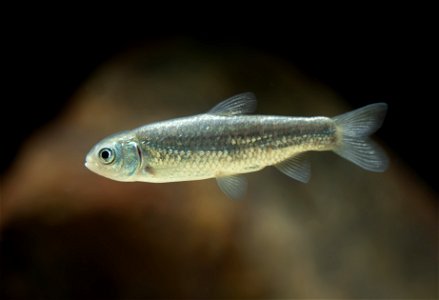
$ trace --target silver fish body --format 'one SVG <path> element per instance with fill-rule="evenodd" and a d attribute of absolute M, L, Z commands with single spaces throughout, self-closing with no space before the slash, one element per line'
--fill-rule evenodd
<path fill-rule="evenodd" d="M 276 164 L 299 153 L 311 150 L 330 150 L 336 142 L 337 136 L 335 124 L 331 119 L 322 117 L 314 118 L 302 118 L 267 116 L 239 116 L 231 117 L 205 114 L 196 116 L 152 124 L 138 129 L 135 135 L 145 158 L 141 167 L 145 172 L 139 176 L 140 180 L 157 182 L 180 181 L 204 179 L 257 171 L 267 166 Z"/>
<path fill-rule="evenodd" d="M 240 174 L 258 171 L 267 166 L 274 166 L 287 175 L 303 182 L 307 182 L 310 175 L 309 164 L 302 154 L 308 151 L 333 151 L 366 169 L 373 171 L 383 171 L 387 165 L 387 158 L 379 148 L 368 140 L 368 136 L 379 128 L 384 118 L 387 106 L 382 103 L 370 105 L 355 111 L 334 118 L 320 117 L 300 117 L 244 115 L 254 111 L 257 103 L 253 93 L 243 93 L 222 102 L 205 114 L 198 115 L 154 123 L 108 137 L 97 144 L 87 155 L 86 166 L 91 170 L 106 177 L 121 181 L 170 182 L 216 178 L 221 189 L 232 198 L 239 198 L 245 193 L 246 183 Z"/>

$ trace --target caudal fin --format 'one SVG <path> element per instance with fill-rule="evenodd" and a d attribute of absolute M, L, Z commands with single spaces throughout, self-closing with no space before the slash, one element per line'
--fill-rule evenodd
<path fill-rule="evenodd" d="M 341 135 L 341 139 L 337 148 L 333 151 L 346 159 L 369 171 L 378 172 L 384 172 L 388 166 L 388 159 L 385 153 L 379 146 L 369 139 L 369 136 L 381 127 L 387 111 L 387 103 L 375 103 L 335 117 L 333 118 Z"/>

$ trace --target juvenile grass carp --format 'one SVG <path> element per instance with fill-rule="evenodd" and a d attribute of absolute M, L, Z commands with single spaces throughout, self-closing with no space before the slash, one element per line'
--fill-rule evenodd
<path fill-rule="evenodd" d="M 240 174 L 258 171 L 268 166 L 274 166 L 282 172 L 295 179 L 307 183 L 310 177 L 310 166 L 303 153 L 309 151 L 333 151 L 348 160 L 369 171 L 382 172 L 387 168 L 388 160 L 383 151 L 368 138 L 382 125 L 387 109 L 386 103 L 376 103 L 332 118 L 324 117 L 301 117 L 246 115 L 255 111 L 257 102 L 253 93 L 242 93 L 223 101 L 204 114 L 180 118 L 154 123 L 107 137 L 94 146 L 86 156 L 85 167 L 98 174 L 119 181 L 138 181 L 158 183 L 197 180 L 215 178 L 221 190 L 231 198 L 240 198 L 246 193 L 246 179 Z"/>

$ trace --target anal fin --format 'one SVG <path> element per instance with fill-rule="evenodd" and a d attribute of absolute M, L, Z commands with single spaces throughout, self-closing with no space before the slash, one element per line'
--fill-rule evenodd
<path fill-rule="evenodd" d="M 306 183 L 309 181 L 311 174 L 310 164 L 308 160 L 304 156 L 303 154 L 298 154 L 283 161 L 275 165 L 274 166 L 280 171 L 288 176 L 301 182 Z"/>

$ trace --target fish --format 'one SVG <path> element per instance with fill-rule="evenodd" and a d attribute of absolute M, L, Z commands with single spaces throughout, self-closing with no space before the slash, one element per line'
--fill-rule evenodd
<path fill-rule="evenodd" d="M 273 166 L 286 175 L 303 183 L 308 183 L 311 173 L 310 164 L 305 152 L 314 151 L 332 151 L 351 162 L 366 170 L 374 172 L 384 172 L 388 166 L 388 159 L 384 151 L 368 137 L 381 127 L 387 111 L 387 103 L 376 103 L 333 117 L 302 117 L 259 115 L 251 115 L 256 111 L 257 101 L 255 95 L 249 91 L 226 99 L 215 106 L 206 113 L 151 123 L 134 129 L 114 134 L 98 142 L 86 155 L 85 166 L 90 170 L 100 175 L 117 181 L 130 182 L 137 181 L 155 183 L 178 182 L 215 178 L 219 187 L 229 198 L 240 199 L 246 194 L 247 182 L 243 174 L 258 171 L 269 166 Z"/>

